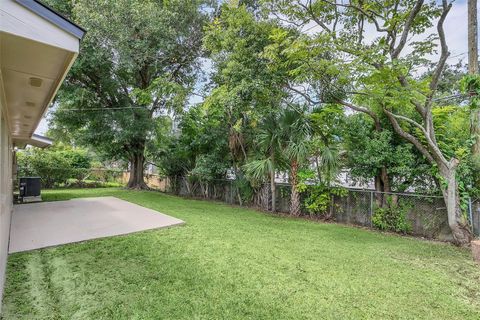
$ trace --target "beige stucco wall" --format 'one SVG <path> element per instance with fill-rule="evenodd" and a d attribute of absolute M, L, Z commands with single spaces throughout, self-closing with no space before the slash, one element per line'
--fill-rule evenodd
<path fill-rule="evenodd" d="M 57 25 L 34 10 L 26 7 L 12 0 L 0 0 L 0 113 L 1 117 L 0 126 L 0 299 L 3 295 L 8 251 L 10 224 L 12 212 L 12 174 L 13 144 L 20 146 L 31 138 L 38 124 L 79 52 L 79 33 L 74 34 Z M 38 84 L 34 86 L 32 79 Z"/>
<path fill-rule="evenodd" d="M 3 112 L 0 112 L 2 114 L 0 122 L 0 297 L 3 297 L 3 293 L 5 280 L 5 274 L 7 262 L 10 227 L 10 223 L 13 206 L 12 203 L 12 146 L 9 131 L 3 116 Z"/>

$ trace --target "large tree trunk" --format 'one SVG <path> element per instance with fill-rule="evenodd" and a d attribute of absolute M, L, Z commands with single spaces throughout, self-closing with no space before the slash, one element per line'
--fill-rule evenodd
<path fill-rule="evenodd" d="M 387 198 L 389 193 L 391 192 L 390 179 L 388 175 L 388 171 L 387 167 L 383 166 L 378 172 L 378 173 L 375 177 L 375 189 L 377 192 L 375 196 L 376 202 L 377 207 L 384 207 L 387 203 Z"/>
<path fill-rule="evenodd" d="M 144 180 L 144 163 L 145 159 L 142 151 L 138 151 L 132 156 L 130 160 L 130 175 L 128 183 L 127 188 L 140 190 L 143 189 L 149 189 Z"/>
<path fill-rule="evenodd" d="M 296 161 L 292 161 L 291 166 L 290 179 L 291 189 L 290 214 L 294 216 L 299 216 L 301 212 L 300 207 L 300 195 L 297 188 L 298 186 L 298 162 Z"/>
<path fill-rule="evenodd" d="M 457 180 L 456 177 L 456 171 L 458 164 L 458 159 L 452 159 L 447 166 L 441 166 L 439 169 L 442 177 L 446 183 L 441 183 L 441 187 L 443 195 L 447 208 L 447 213 L 449 226 L 452 232 L 452 235 L 454 239 L 454 243 L 458 245 L 467 245 L 473 238 L 468 222 L 462 212 L 460 204 L 460 198 Z"/>

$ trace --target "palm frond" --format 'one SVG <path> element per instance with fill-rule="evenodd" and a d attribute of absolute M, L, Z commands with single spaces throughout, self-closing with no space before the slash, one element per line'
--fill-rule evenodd
<path fill-rule="evenodd" d="M 247 163 L 243 166 L 244 171 L 245 169 L 246 176 L 248 179 L 256 181 L 262 181 L 266 179 L 273 170 L 273 165 L 270 159 L 268 158 L 266 159 L 254 160 Z"/>

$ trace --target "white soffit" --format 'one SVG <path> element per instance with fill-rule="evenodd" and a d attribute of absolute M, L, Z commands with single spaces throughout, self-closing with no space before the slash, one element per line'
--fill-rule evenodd
<path fill-rule="evenodd" d="M 55 13 L 35 0 L 24 1 L 18 0 L 0 0 L 0 97 L 13 139 L 20 142 L 31 138 L 43 115 L 53 99 L 63 80 L 78 54 L 80 39 L 66 30 L 42 17 L 39 14 L 53 15 L 56 19 L 65 19 L 60 16 L 55 16 Z M 71 23 L 63 20 L 62 23 Z M 38 10 L 38 14 L 34 10 Z"/>

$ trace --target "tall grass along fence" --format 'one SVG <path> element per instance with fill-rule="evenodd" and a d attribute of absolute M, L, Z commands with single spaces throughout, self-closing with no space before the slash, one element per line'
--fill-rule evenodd
<path fill-rule="evenodd" d="M 302 215 L 309 216 L 342 223 L 374 228 L 433 239 L 451 240 L 451 234 L 448 224 L 446 207 L 442 196 L 433 195 L 424 195 L 412 193 L 383 193 L 372 190 L 347 189 L 340 193 L 328 195 L 328 201 L 326 206 L 318 212 L 314 213 L 308 207 L 305 200 L 311 195 L 302 192 Z M 246 188 L 237 181 L 233 180 L 218 180 L 208 183 L 201 183 L 197 181 L 190 181 L 182 176 L 171 180 L 164 186 L 164 190 L 181 196 L 221 201 L 233 205 L 250 206 L 265 210 L 270 210 L 272 206 L 272 197 L 269 185 L 262 185 L 257 188 Z M 291 186 L 287 184 L 276 184 L 276 210 L 280 213 L 289 213 Z M 480 199 L 468 201 L 466 213 L 471 223 L 473 232 L 476 236 L 480 236 Z"/>

